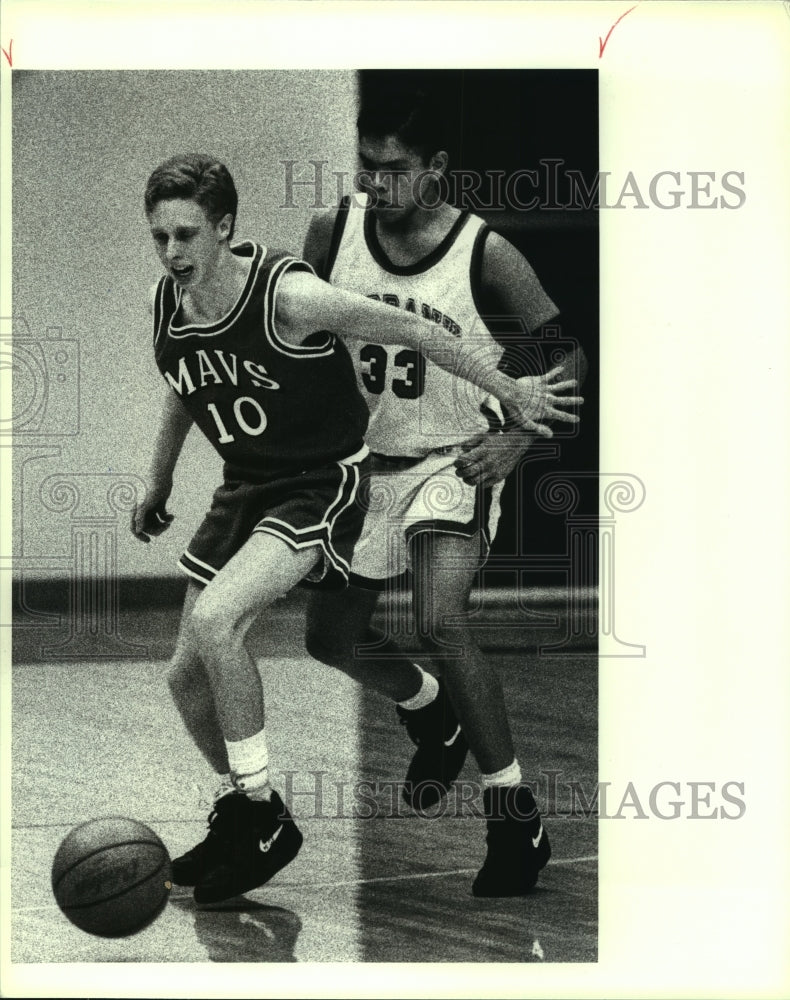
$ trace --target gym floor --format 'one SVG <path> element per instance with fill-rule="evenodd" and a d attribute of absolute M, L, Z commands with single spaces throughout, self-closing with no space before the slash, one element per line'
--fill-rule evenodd
<path fill-rule="evenodd" d="M 213 783 L 209 770 L 184 731 L 167 692 L 164 674 L 178 624 L 178 608 L 133 611 L 122 618 L 120 632 L 128 655 L 90 659 L 65 647 L 58 659 L 59 631 L 26 622 L 16 631 L 13 676 L 13 787 L 11 960 L 15 963 L 396 962 L 595 962 L 597 955 L 597 836 L 595 819 L 584 816 L 567 790 L 573 782 L 589 797 L 597 782 L 597 661 L 590 641 L 551 655 L 536 652 L 542 639 L 559 633 L 520 630 L 517 609 L 486 616 L 480 642 L 501 673 L 524 777 L 535 782 L 554 856 L 528 898 L 477 900 L 469 888 L 486 852 L 475 763 L 469 758 L 457 788 L 432 818 L 419 818 L 400 802 L 393 784 L 402 779 L 413 748 L 387 702 L 306 656 L 303 644 L 304 597 L 296 593 L 276 606 L 251 637 L 265 686 L 272 776 L 306 837 L 300 855 L 263 888 L 215 908 L 197 909 L 189 889 L 174 887 L 166 910 L 152 926 L 127 939 L 94 938 L 71 925 L 57 908 L 50 887 L 50 867 L 58 844 L 75 824 L 103 815 L 127 815 L 153 827 L 174 857 L 203 837 Z"/>

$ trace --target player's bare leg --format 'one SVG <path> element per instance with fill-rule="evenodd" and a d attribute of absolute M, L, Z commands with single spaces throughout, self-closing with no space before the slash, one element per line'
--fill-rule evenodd
<path fill-rule="evenodd" d="M 476 569 L 477 540 L 424 532 L 413 539 L 412 562 L 415 572 L 414 607 L 420 634 L 437 668 L 441 667 L 449 697 L 481 771 L 484 788 L 483 802 L 487 823 L 487 855 L 471 887 L 474 895 L 483 897 L 521 895 L 531 890 L 552 852 L 530 788 L 522 782 L 521 770 L 515 756 L 501 683 L 495 670 L 480 654 L 471 631 L 463 622 Z"/>
<path fill-rule="evenodd" d="M 190 622 L 193 608 L 203 588 L 190 579 L 185 597 L 178 637 L 168 676 L 168 684 L 175 704 L 184 724 L 194 743 L 217 774 L 223 776 L 229 773 L 228 758 L 222 731 L 215 708 L 213 694 L 207 673 L 201 660 Z"/>
<path fill-rule="evenodd" d="M 173 879 L 180 884 L 195 885 L 195 900 L 199 903 L 215 903 L 263 885 L 298 853 L 303 839 L 283 801 L 269 783 L 263 688 L 257 666 L 245 647 L 245 636 L 256 617 L 303 578 L 322 556 L 317 546 L 295 551 L 277 537 L 256 532 L 195 600 L 187 628 L 205 666 L 225 744 L 234 789 L 216 801 L 209 819 L 209 833 L 203 842 L 173 862 Z"/>
<path fill-rule="evenodd" d="M 278 598 L 283 596 L 305 577 L 321 556 L 321 550 L 316 546 L 294 551 L 278 537 L 260 532 L 253 535 L 199 596 L 192 611 L 190 626 L 211 684 L 218 717 L 226 743 L 235 743 L 252 737 L 264 727 L 264 703 L 263 688 L 256 664 L 245 647 L 244 640 L 253 620 Z"/>
<path fill-rule="evenodd" d="M 450 698 L 466 738 L 481 770 L 485 775 L 500 771 L 514 762 L 514 750 L 501 683 L 496 671 L 479 652 L 473 631 L 462 622 L 467 613 L 470 594 L 480 562 L 478 539 L 421 531 L 411 541 L 414 611 L 420 642 L 434 664 L 435 672 L 442 675 Z"/>

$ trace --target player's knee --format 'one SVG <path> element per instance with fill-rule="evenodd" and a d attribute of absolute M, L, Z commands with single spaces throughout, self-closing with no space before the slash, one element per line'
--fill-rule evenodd
<path fill-rule="evenodd" d="M 172 661 L 167 674 L 167 683 L 172 696 L 178 702 L 192 694 L 207 683 L 205 670 L 201 664 L 193 659 L 177 658 Z"/>
<path fill-rule="evenodd" d="M 241 624 L 231 609 L 225 606 L 213 596 L 209 590 L 204 590 L 196 602 L 190 617 L 189 625 L 194 640 L 204 659 L 208 662 L 221 655 L 243 640 Z"/>

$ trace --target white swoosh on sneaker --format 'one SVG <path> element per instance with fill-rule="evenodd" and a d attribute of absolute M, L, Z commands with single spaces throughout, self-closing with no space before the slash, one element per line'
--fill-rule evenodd
<path fill-rule="evenodd" d="M 537 836 L 531 838 L 532 842 L 534 848 L 537 849 L 542 838 L 543 837 L 544 829 L 541 822 L 539 831 Z"/>
<path fill-rule="evenodd" d="M 259 850 L 262 852 L 268 852 L 282 831 L 283 827 L 281 824 L 269 839 L 265 842 L 261 840 L 259 842 Z"/>
<path fill-rule="evenodd" d="M 443 741 L 446 747 L 451 747 L 458 737 L 461 732 L 461 728 L 459 724 L 456 730 L 452 737 L 448 740 Z"/>

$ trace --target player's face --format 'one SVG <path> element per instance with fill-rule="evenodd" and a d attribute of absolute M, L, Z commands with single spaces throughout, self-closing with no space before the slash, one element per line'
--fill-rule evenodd
<path fill-rule="evenodd" d="M 380 137 L 360 137 L 358 151 L 360 172 L 359 177 L 360 189 L 372 196 L 372 208 L 378 217 L 385 221 L 411 214 L 420 205 L 420 192 L 425 186 L 425 174 L 428 167 L 419 152 L 407 146 L 396 136 Z"/>
<path fill-rule="evenodd" d="M 228 238 L 227 217 L 216 224 L 212 223 L 201 206 L 195 200 L 171 199 L 158 202 L 148 218 L 158 256 L 167 273 L 182 287 L 193 287 L 211 277 L 220 255 L 222 245 Z"/>

